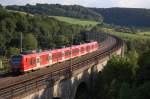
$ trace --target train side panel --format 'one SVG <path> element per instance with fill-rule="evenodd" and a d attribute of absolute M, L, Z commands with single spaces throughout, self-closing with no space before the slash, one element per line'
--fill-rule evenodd
<path fill-rule="evenodd" d="M 63 61 L 71 59 L 69 58 L 74 58 L 79 56 L 84 55 L 88 53 L 90 53 L 97 50 L 99 48 L 99 44 L 96 42 L 90 42 L 92 43 L 88 43 L 74 46 L 60 49 L 50 51 L 46 51 L 44 52 L 31 54 L 23 55 L 21 54 L 20 56 L 22 57 L 14 58 L 14 60 L 13 67 L 11 67 L 17 70 L 18 68 L 22 70 L 20 71 L 28 71 L 37 69 L 41 68 L 54 64 L 58 62 L 62 62 Z M 72 52 L 72 56 L 71 54 Z"/>
<path fill-rule="evenodd" d="M 22 67 L 22 71 L 27 71 L 31 70 L 36 67 L 36 59 L 37 55 L 36 54 L 33 54 L 29 55 L 24 55 L 23 57 L 23 61 L 22 65 L 23 63 Z"/>

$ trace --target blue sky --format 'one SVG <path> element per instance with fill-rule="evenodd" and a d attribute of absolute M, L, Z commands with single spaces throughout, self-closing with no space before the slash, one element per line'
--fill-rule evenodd
<path fill-rule="evenodd" d="M 30 4 L 43 3 L 56 4 L 56 3 L 60 4 L 69 5 L 73 5 L 75 4 L 84 6 L 89 7 L 107 8 L 110 7 L 123 7 L 138 8 L 150 8 L 150 0 L 0 0 L 0 4 L 5 5 L 24 5 L 28 3 Z"/>

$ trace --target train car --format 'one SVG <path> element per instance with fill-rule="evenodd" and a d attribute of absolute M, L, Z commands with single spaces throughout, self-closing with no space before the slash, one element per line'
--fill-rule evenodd
<path fill-rule="evenodd" d="M 79 56 L 79 46 L 74 46 L 71 48 L 72 52 L 72 56 L 71 57 L 73 58 Z"/>
<path fill-rule="evenodd" d="M 63 59 L 64 61 L 70 59 L 71 57 L 71 47 L 66 47 L 68 48 L 64 48 L 62 54 L 63 52 Z"/>
<path fill-rule="evenodd" d="M 53 50 L 51 51 L 52 57 L 52 64 L 54 64 L 58 62 L 61 62 L 63 58 L 62 50 L 58 49 L 57 50 Z"/>
<path fill-rule="evenodd" d="M 85 47 L 86 44 L 81 44 L 80 46 L 79 44 L 79 51 L 80 49 L 79 53 L 81 57 L 83 55 L 86 53 L 85 50 L 86 45 Z"/>
<path fill-rule="evenodd" d="M 99 44 L 96 42 L 90 42 L 92 43 L 87 43 L 79 45 L 75 45 L 70 47 L 63 48 L 50 51 L 36 52 L 35 53 L 21 54 L 17 56 L 13 56 L 11 59 L 11 65 L 12 71 L 16 72 L 20 71 L 24 72 L 34 70 L 41 68 L 43 68 L 47 66 L 49 66 L 53 64 L 67 60 L 70 60 L 68 59 L 78 57 L 97 50 L 99 48 Z"/>

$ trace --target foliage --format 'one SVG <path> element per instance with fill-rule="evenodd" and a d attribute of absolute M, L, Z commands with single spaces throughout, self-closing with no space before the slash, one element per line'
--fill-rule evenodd
<path fill-rule="evenodd" d="M 150 76 L 149 78 L 150 72 L 150 50 L 146 52 L 140 56 L 139 60 L 138 64 L 139 62 L 140 67 L 139 72 L 137 76 L 137 84 L 140 85 L 138 84 L 143 84 L 145 82 L 150 81 Z"/>
<path fill-rule="evenodd" d="M 87 8 L 77 5 L 67 5 L 51 4 L 41 4 L 31 5 L 27 4 L 26 6 L 15 6 L 17 5 L 11 6 L 7 6 L 8 9 L 15 10 L 19 11 L 26 12 L 34 14 L 36 13 L 41 14 L 45 14 L 51 16 L 64 16 L 76 18 L 87 19 L 93 20 L 97 20 L 101 22 L 102 22 L 102 18 L 101 15 Z"/>
<path fill-rule="evenodd" d="M 79 19 L 66 17 L 58 16 L 52 16 L 55 18 L 61 21 L 67 22 L 67 23 L 80 25 L 85 26 L 91 26 L 89 27 L 97 25 L 99 23 L 95 21 L 85 20 L 83 20 Z"/>
<path fill-rule="evenodd" d="M 131 99 L 131 91 L 130 87 L 128 83 L 122 83 L 119 94 L 119 99 Z"/>
<path fill-rule="evenodd" d="M 148 82 L 150 81 L 146 82 L 136 89 L 135 88 L 135 93 L 133 95 L 133 99 L 149 99 L 150 97 L 150 92 L 149 94 L 150 90 L 150 82 Z"/>
<path fill-rule="evenodd" d="M 14 47 L 10 47 L 8 50 L 8 56 L 11 55 L 18 55 L 20 53 L 20 49 Z"/>
<path fill-rule="evenodd" d="M 119 90 L 123 82 L 132 83 L 134 75 L 132 63 L 126 58 L 121 57 L 117 56 L 114 57 L 113 56 L 107 64 L 102 71 L 101 77 L 102 81 L 102 85 L 100 86 L 104 86 L 102 88 L 105 93 L 104 94 L 104 99 L 118 99 L 116 98 L 120 96 L 118 95 L 119 93 L 118 88 Z"/>
<path fill-rule="evenodd" d="M 149 91 L 150 89 L 150 82 L 149 84 L 150 79 L 149 74 L 150 76 L 150 67 L 149 69 L 150 64 L 149 59 L 150 61 L 150 51 L 148 51 L 143 54 L 139 56 L 135 50 L 131 51 L 130 51 L 126 57 L 113 57 L 109 60 L 107 64 L 102 71 L 103 72 L 99 74 L 97 79 L 96 81 L 96 85 L 94 86 L 98 87 L 95 89 L 96 91 L 95 95 L 97 99 L 101 98 L 102 99 L 149 99 L 150 97 Z"/>
<path fill-rule="evenodd" d="M 84 31 L 84 27 L 77 25 L 75 25 L 59 21 L 54 18 L 43 15 L 37 15 L 37 14 L 33 16 L 33 15 L 15 12 L 9 11 L 4 8 L 0 8 L 0 55 L 2 56 L 12 54 L 13 51 L 12 50 L 20 48 L 20 41 L 21 31 L 23 35 L 23 44 L 24 50 L 39 48 L 44 49 L 51 49 L 66 45 L 67 46 L 71 43 L 72 39 L 71 38 L 73 34 L 74 37 L 80 37 L 81 33 L 79 32 Z"/>
<path fill-rule="evenodd" d="M 33 34 L 26 34 L 24 38 L 24 48 L 28 50 L 33 50 L 37 49 L 37 44 L 38 46 L 37 42 L 37 39 L 35 38 Z"/>
<path fill-rule="evenodd" d="M 90 9 L 98 13 L 102 14 L 102 15 L 104 18 L 104 22 L 111 24 L 114 24 L 124 26 L 128 26 L 133 27 L 131 26 L 140 27 L 150 27 L 150 11 L 149 9 L 145 9 L 129 8 L 92 8 Z"/>
<path fill-rule="evenodd" d="M 132 50 L 128 52 L 128 62 L 129 60 L 132 66 L 132 71 L 135 77 L 137 71 L 139 68 L 138 62 L 139 58 L 139 54 L 135 51 L 137 50 Z"/>

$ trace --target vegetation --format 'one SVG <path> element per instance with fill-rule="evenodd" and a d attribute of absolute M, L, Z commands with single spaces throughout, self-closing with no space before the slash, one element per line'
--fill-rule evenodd
<path fill-rule="evenodd" d="M 150 9 L 144 9 L 128 8 L 92 8 L 90 9 L 98 13 L 102 14 L 102 15 L 104 18 L 104 22 L 109 23 L 107 24 L 112 24 L 124 26 L 137 27 L 150 27 Z"/>
<path fill-rule="evenodd" d="M 15 6 L 17 5 L 9 6 L 5 7 L 10 10 L 14 10 L 18 11 L 31 13 L 34 14 L 42 14 L 52 16 L 61 16 L 77 18 L 84 19 L 96 20 L 100 22 L 100 23 L 104 20 L 105 23 L 118 25 L 122 26 L 133 27 L 131 28 L 140 27 L 145 28 L 145 27 L 149 28 L 150 26 L 150 10 L 148 9 L 129 8 L 88 8 L 77 5 L 68 5 L 50 4 L 42 4 L 30 5 L 28 4 L 24 6 Z"/>
<path fill-rule="evenodd" d="M 150 60 L 150 51 L 149 51 L 142 55 L 137 57 L 137 53 L 131 53 L 125 57 L 120 57 L 116 56 L 111 58 L 108 62 L 108 63 L 104 68 L 101 73 L 99 73 L 96 81 L 95 90 L 95 99 L 149 99 L 150 97 L 149 93 L 150 89 L 150 77 L 148 76 L 150 72 L 149 72 L 150 70 L 149 65 L 150 67 L 150 63 L 148 60 Z M 144 62 L 143 60 L 147 60 L 147 61 Z M 131 57 L 129 56 L 134 55 Z"/>
<path fill-rule="evenodd" d="M 94 27 L 91 31 L 96 32 L 106 32 L 118 36 L 124 40 L 126 45 L 125 48 L 125 57 L 120 57 L 116 56 L 111 58 L 108 63 L 104 68 L 98 75 L 95 86 L 94 93 L 94 99 L 146 99 L 150 98 L 149 92 L 150 88 L 150 77 L 148 76 L 150 72 L 150 67 L 149 69 L 150 63 L 150 39 L 149 32 L 147 31 L 140 30 L 136 29 L 112 25 L 101 24 Z"/>
<path fill-rule="evenodd" d="M 11 6 L 7 6 L 7 9 L 20 11 L 25 12 L 31 13 L 34 14 L 45 14 L 51 16 L 63 16 L 77 18 L 85 19 L 96 20 L 100 22 L 102 22 L 102 18 L 101 15 L 87 8 L 77 5 L 67 5 L 51 4 L 41 4 L 31 5 L 27 4 L 26 6 L 15 6 L 17 5 Z"/>
<path fill-rule="evenodd" d="M 68 23 L 73 24 L 85 26 L 91 26 L 89 27 L 94 26 L 95 26 L 99 23 L 95 21 L 85 20 L 81 19 L 83 20 L 79 19 L 77 19 L 68 17 L 56 16 L 52 16 L 55 18 L 59 20 L 59 21 L 63 21 Z"/>
<path fill-rule="evenodd" d="M 93 99 L 149 99 L 150 97 L 150 61 L 150 32 L 145 30 L 145 28 L 148 30 L 150 29 L 150 9 L 140 9 L 118 8 L 103 9 L 93 8 L 85 8 L 77 5 L 69 6 L 54 4 L 45 4 L 29 5 L 24 6 L 7 6 L 6 9 L 29 12 L 27 14 L 21 13 L 8 11 L 1 6 L 0 7 L 0 56 L 5 56 L 9 57 L 12 55 L 17 55 L 20 51 L 20 37 L 23 33 L 23 50 L 44 49 L 51 49 L 63 46 L 69 46 L 72 41 L 72 36 L 74 37 L 73 42 L 81 42 L 83 38 L 82 37 L 81 32 L 90 27 L 92 27 L 91 32 L 102 32 L 111 33 L 118 36 L 124 40 L 126 44 L 125 49 L 125 57 L 113 56 L 108 62 L 108 63 L 98 75 L 94 85 L 94 92 Z M 84 86 L 81 91 L 82 94 L 78 93 L 81 96 L 77 96 L 77 98 L 82 97 L 80 98 L 86 97 L 87 91 L 83 95 Z M 102 13 L 105 22 L 109 24 L 102 23 L 102 16 L 98 13 Z M 99 22 L 84 20 L 86 19 L 96 20 Z M 33 14 L 35 15 L 30 15 L 29 13 Z M 75 19 L 79 17 L 81 19 Z M 50 17 L 46 15 L 52 16 Z M 6 71 L 9 69 L 5 69 Z M 67 18 L 72 17 L 74 18 Z"/>
<path fill-rule="evenodd" d="M 23 14 L 21 13 L 8 11 L 2 7 L 0 7 L 0 56 L 6 56 L 8 57 L 12 55 L 17 54 L 20 50 L 20 37 L 22 33 L 23 39 L 23 50 L 43 49 L 51 49 L 63 46 L 68 46 L 71 44 L 72 38 L 72 34 L 76 41 L 83 39 L 80 39 L 81 35 L 80 33 L 82 30 L 83 32 L 85 28 L 81 26 L 77 25 L 75 25 L 64 22 L 59 21 L 54 18 L 42 15 L 36 15 L 32 16 L 28 14 Z"/>
<path fill-rule="evenodd" d="M 124 40 L 127 47 L 126 48 L 126 52 L 127 52 L 133 49 L 137 51 L 137 52 L 141 54 L 150 49 L 150 36 L 148 36 L 148 33 L 150 32 L 137 32 L 133 33 L 131 30 L 129 34 L 129 31 L 128 33 L 124 32 L 120 32 L 116 31 L 117 30 L 113 28 L 115 27 L 111 28 L 113 27 L 108 27 L 100 25 L 98 25 L 94 27 L 91 31 L 96 32 L 103 32 L 110 33 L 119 37 L 123 39 Z M 142 34 L 144 33 L 147 33 L 147 35 Z"/>

